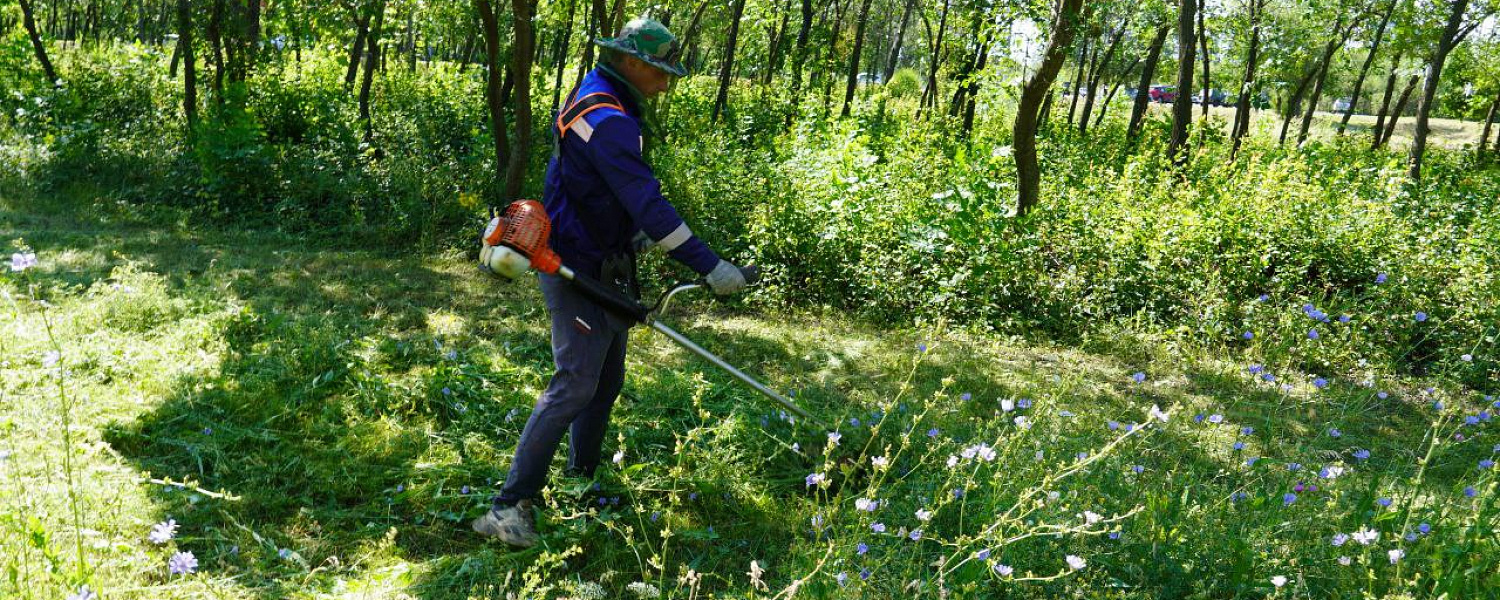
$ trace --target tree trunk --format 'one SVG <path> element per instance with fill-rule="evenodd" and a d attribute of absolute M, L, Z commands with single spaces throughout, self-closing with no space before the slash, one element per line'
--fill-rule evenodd
<path fill-rule="evenodd" d="M 58 77 L 54 67 L 48 56 L 45 45 L 38 32 L 35 22 L 31 0 L 20 0 L 20 6 L 22 10 L 22 19 L 34 52 L 50 85 L 55 87 L 58 81 Z"/>
<path fill-rule="evenodd" d="M 937 73 L 942 59 L 942 49 L 951 0 L 944 0 L 936 37 L 932 45 L 927 82 L 923 97 L 924 101 L 921 105 L 930 108 L 936 108 L 938 89 Z"/>
<path fill-rule="evenodd" d="M 780 9 L 781 17 L 769 44 L 763 86 L 768 88 L 773 81 L 782 61 L 783 53 L 782 49 L 785 45 L 786 30 L 789 20 L 791 0 L 787 0 L 787 4 Z"/>
<path fill-rule="evenodd" d="M 846 92 L 840 115 L 847 118 L 850 114 L 851 106 L 856 87 L 859 69 L 871 0 L 863 0 L 859 14 L 857 18 L 854 46 L 851 54 L 846 81 Z"/>
<path fill-rule="evenodd" d="M 1279 138 L 1279 144 L 1284 144 L 1289 128 L 1292 117 L 1301 113 L 1301 103 L 1308 86 L 1319 71 L 1321 66 L 1315 64 L 1300 80 L 1292 96 L 1287 102 Z"/>
<path fill-rule="evenodd" d="M 1017 216 L 1024 216 L 1038 203 L 1040 178 L 1036 148 L 1037 116 L 1039 108 L 1051 93 L 1052 85 L 1060 68 L 1065 60 L 1078 22 L 1083 16 L 1084 0 L 1058 0 L 1054 13 L 1051 36 L 1042 63 L 1037 72 L 1023 87 L 1013 128 L 1013 155 L 1017 166 L 1018 189 Z"/>
<path fill-rule="evenodd" d="M 526 168 L 530 155 L 532 121 L 531 102 L 530 98 L 532 55 L 535 43 L 532 22 L 536 0 L 512 0 L 513 29 L 512 78 L 515 82 L 512 109 L 514 115 L 515 141 L 511 153 L 502 198 L 506 201 L 520 197 L 525 183 Z"/>
<path fill-rule="evenodd" d="M 475 9 L 479 13 L 485 48 L 486 74 L 486 100 L 490 121 L 496 159 L 495 173 L 497 181 L 504 183 L 509 162 L 509 142 L 505 124 L 504 93 L 502 89 L 500 57 L 500 41 L 498 18 L 489 0 L 473 0 Z"/>
<path fill-rule="evenodd" d="M 1452 0 L 1452 9 L 1442 37 L 1430 65 L 1421 100 L 1418 107 L 1416 124 L 1409 162 L 1409 177 L 1414 180 L 1420 179 L 1423 160 L 1426 148 L 1430 115 L 1447 57 L 1452 50 L 1472 28 L 1462 29 L 1463 17 L 1470 0 Z"/>
<path fill-rule="evenodd" d="M 368 28 L 370 21 L 370 14 L 366 12 L 360 15 L 356 7 L 355 20 L 356 34 L 351 47 L 345 75 L 345 90 L 351 90 L 357 78 L 360 61 L 364 51 L 364 47 L 368 33 Z"/>
<path fill-rule="evenodd" d="M 1093 128 L 1098 128 L 1102 123 L 1115 96 L 1134 71 L 1141 61 L 1140 57 L 1135 57 L 1127 67 L 1120 79 L 1117 80 L 1111 88 L 1093 123 Z"/>
<path fill-rule="evenodd" d="M 1251 0 L 1249 21 L 1250 20 L 1251 34 L 1245 64 L 1245 69 L 1236 104 L 1235 120 L 1232 129 L 1232 145 L 1230 161 L 1234 160 L 1245 136 L 1248 135 L 1253 99 L 1256 93 L 1255 78 L 1259 63 L 1260 27 L 1260 17 L 1266 0 Z"/>
<path fill-rule="evenodd" d="M 169 71 L 169 79 L 175 79 L 177 76 L 178 66 L 181 58 L 182 42 L 180 33 L 177 43 L 173 45 L 173 52 L 170 60 Z"/>
<path fill-rule="evenodd" d="M 1178 63 L 1177 94 L 1173 107 L 1173 117 L 1168 154 L 1179 165 L 1186 164 L 1189 154 L 1186 150 L 1188 139 L 1188 126 L 1191 120 L 1192 89 L 1194 80 L 1193 63 L 1197 52 L 1195 46 L 1195 20 L 1196 0 L 1180 0 L 1180 7 L 1178 23 Z"/>
<path fill-rule="evenodd" d="M 192 136 L 197 124 L 197 105 L 196 72 L 192 36 L 192 13 L 190 0 L 177 0 L 177 14 L 179 37 L 179 47 L 183 65 L 184 96 L 183 101 L 183 110 L 187 125 L 188 137 Z"/>
<path fill-rule="evenodd" d="M 821 80 L 823 84 L 822 99 L 824 114 L 831 115 L 831 92 L 835 78 L 831 75 L 837 73 L 838 61 L 837 52 L 839 41 L 844 29 L 843 20 L 854 0 L 850 0 L 840 3 L 835 0 L 838 7 L 833 27 L 833 36 L 826 49 L 828 53 L 825 62 L 825 68 L 830 75 L 824 76 Z"/>
<path fill-rule="evenodd" d="M 224 98 L 223 86 L 224 72 L 224 42 L 222 36 L 222 26 L 225 0 L 214 0 L 207 31 L 213 56 L 214 70 L 214 79 L 213 83 L 214 99 L 217 105 L 222 106 Z"/>
<path fill-rule="evenodd" d="M 561 80 L 566 64 L 566 58 L 569 54 L 568 50 L 571 43 L 571 36 L 576 9 L 577 0 L 568 0 L 568 9 L 566 22 L 559 46 L 561 50 L 559 54 L 560 58 L 557 62 L 554 79 L 554 92 L 550 106 L 560 112 L 563 108 L 560 104 L 560 97 L 562 86 Z M 585 40 L 585 44 L 592 45 L 591 40 Z"/>
<path fill-rule="evenodd" d="M 1127 138 L 1135 138 L 1139 132 L 1141 123 L 1146 113 L 1150 100 L 1149 90 L 1157 68 L 1166 37 L 1171 32 L 1171 23 L 1165 23 L 1159 26 L 1148 51 L 1137 87 L 1137 93 L 1133 103 L 1132 111 L 1127 131 Z"/>
<path fill-rule="evenodd" d="M 989 50 L 993 42 L 994 29 L 992 29 L 986 36 L 978 52 L 977 63 L 968 78 L 964 86 L 966 90 L 963 111 L 963 117 L 961 131 L 961 137 L 967 140 L 972 132 L 975 113 L 977 106 L 977 99 L 979 84 L 979 75 L 986 67 Z"/>
<path fill-rule="evenodd" d="M 1421 78 L 1419 75 L 1412 75 L 1409 79 L 1391 115 L 1386 124 L 1384 132 L 1377 148 L 1388 145 L 1393 134 L 1397 123 L 1403 114 L 1412 94 L 1415 89 L 1418 82 Z"/>
<path fill-rule="evenodd" d="M 740 22 L 743 15 L 745 0 L 735 0 L 733 7 L 733 16 L 731 22 L 725 57 L 721 68 L 719 84 L 712 113 L 712 122 L 718 123 L 727 106 L 729 88 L 732 80 L 735 55 Z"/>
<path fill-rule="evenodd" d="M 1381 143 L 1385 123 L 1393 96 L 1398 73 L 1397 72 L 1403 54 L 1399 51 L 1393 56 L 1391 70 L 1388 76 L 1382 102 L 1372 134 L 1371 149 L 1378 149 Z"/>
<path fill-rule="evenodd" d="M 1500 107 L 1500 94 L 1497 94 L 1496 98 L 1492 101 L 1485 117 L 1483 129 L 1478 144 L 1477 153 L 1481 158 L 1485 153 L 1488 140 L 1497 111 L 1497 107 Z"/>
<path fill-rule="evenodd" d="M 990 42 L 990 32 L 986 32 L 983 40 L 975 40 L 980 43 L 973 51 L 972 55 L 966 60 L 954 79 L 957 83 L 954 96 L 950 104 L 949 115 L 956 118 L 962 114 L 970 93 L 974 86 L 974 77 L 981 64 L 982 60 Z M 972 29 L 976 35 L 984 24 L 982 11 L 975 11 Z"/>
<path fill-rule="evenodd" d="M 594 45 L 591 41 L 604 35 L 608 35 L 602 27 L 607 24 L 607 17 L 603 15 L 607 9 L 606 0 L 592 0 L 587 21 L 589 25 L 588 33 L 585 39 L 583 59 L 575 76 L 574 88 L 578 87 L 586 73 L 594 67 Z"/>
<path fill-rule="evenodd" d="M 1079 131 L 1081 135 L 1086 135 L 1096 98 L 1098 88 L 1102 82 L 1103 76 L 1128 28 L 1129 24 L 1128 18 L 1121 26 L 1110 43 L 1102 59 L 1090 75 L 1087 81 L 1089 94 L 1085 102 L 1083 112 L 1079 122 Z"/>
<path fill-rule="evenodd" d="M 897 68 L 904 39 L 904 35 L 908 24 L 911 12 L 916 3 L 916 0 L 906 0 L 905 6 L 896 37 L 884 71 L 882 81 L 887 83 L 892 79 Z"/>
<path fill-rule="evenodd" d="M 1197 10 L 1198 36 L 1201 54 L 1203 79 L 1200 99 L 1202 103 L 1201 115 L 1200 140 L 1206 135 L 1207 123 L 1209 113 L 1211 94 L 1210 59 L 1206 26 L 1206 10 Z"/>
<path fill-rule="evenodd" d="M 385 9 L 385 0 L 377 0 L 375 6 L 374 21 L 366 40 L 365 65 L 359 93 L 359 117 L 364 127 L 364 142 L 368 144 L 373 141 L 373 127 L 370 108 L 370 97 L 374 70 L 383 53 L 379 45 Z"/>
<path fill-rule="evenodd" d="M 1325 48 L 1312 90 L 1312 95 L 1300 125 L 1297 143 L 1299 147 L 1305 143 L 1309 133 L 1312 120 L 1321 97 L 1322 91 L 1334 56 L 1339 48 L 1345 44 L 1357 23 L 1352 21 L 1346 30 L 1343 26 L 1341 14 L 1335 25 L 1336 36 L 1331 39 Z"/>
<path fill-rule="evenodd" d="M 1337 135 L 1343 135 L 1352 116 L 1360 101 L 1364 83 L 1368 73 L 1376 57 L 1386 29 L 1396 8 L 1397 0 L 1391 0 L 1390 4 L 1377 27 L 1370 49 L 1357 77 L 1350 99 L 1349 107 L 1347 108 L 1336 129 Z"/>
<path fill-rule="evenodd" d="M 1088 58 L 1092 43 L 1092 38 L 1085 39 L 1079 50 L 1077 63 L 1072 81 L 1066 82 L 1067 91 L 1071 98 L 1067 121 L 1068 125 L 1072 126 L 1076 122 L 1075 118 L 1080 96 L 1080 91 L 1084 86 L 1084 82 L 1090 69 L 1090 64 L 1097 62 L 1097 51 L 1095 47 L 1092 59 Z"/>

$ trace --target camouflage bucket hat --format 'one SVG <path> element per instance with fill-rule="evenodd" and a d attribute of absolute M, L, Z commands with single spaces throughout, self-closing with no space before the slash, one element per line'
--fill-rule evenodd
<path fill-rule="evenodd" d="M 638 58 L 667 73 L 679 77 L 685 76 L 687 72 L 680 60 L 682 47 L 680 42 L 664 25 L 652 19 L 644 18 L 636 18 L 624 25 L 616 37 L 596 39 L 594 44 Z"/>

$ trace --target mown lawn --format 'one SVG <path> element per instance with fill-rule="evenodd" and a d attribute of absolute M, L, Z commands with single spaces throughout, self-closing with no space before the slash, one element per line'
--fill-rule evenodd
<path fill-rule="evenodd" d="M 0 239 L 35 250 L 38 266 L 5 275 L 0 352 L 0 597 L 61 598 L 85 584 L 106 598 L 751 597 L 1379 597 L 1401 593 L 1477 597 L 1498 584 L 1494 472 L 1482 463 L 1498 449 L 1486 397 L 1439 381 L 1330 381 L 1322 390 L 1309 375 L 1283 371 L 1267 382 L 1247 358 L 1133 335 L 1097 335 L 1077 348 L 943 327 L 893 328 L 818 310 L 788 311 L 695 297 L 667 318 L 696 340 L 838 425 L 838 436 L 783 418 L 768 402 L 648 331 L 634 332 L 629 379 L 604 451 L 618 460 L 595 481 L 554 480 L 539 548 L 517 553 L 480 540 L 466 528 L 506 471 L 515 440 L 551 369 L 545 314 L 534 285 L 501 286 L 478 275 L 464 256 L 397 253 L 347 240 L 310 241 L 270 231 L 206 230 L 162 214 L 141 215 L 86 190 L 60 200 L 9 190 L 0 199 Z M 169 574 L 169 558 L 191 551 L 196 573 Z M 176 534 L 160 545 L 148 538 L 154 525 L 171 519 Z M 1368 546 L 1333 536 L 1378 530 Z M 1301 311 L 1301 305 L 1269 298 L 1273 310 Z"/>

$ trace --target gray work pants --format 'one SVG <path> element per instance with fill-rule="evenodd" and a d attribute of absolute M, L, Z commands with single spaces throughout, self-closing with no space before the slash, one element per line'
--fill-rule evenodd
<path fill-rule="evenodd" d="M 568 470 L 591 476 L 600 461 L 602 443 L 612 407 L 623 385 L 625 356 L 630 322 L 611 314 L 573 289 L 567 281 L 553 275 L 539 274 L 542 290 L 551 319 L 551 331 L 555 371 L 545 392 L 541 395 L 522 432 L 509 473 L 499 495 L 493 499 L 497 507 L 509 506 L 523 499 L 536 498 L 546 483 L 549 466 L 565 431 L 571 431 Z"/>

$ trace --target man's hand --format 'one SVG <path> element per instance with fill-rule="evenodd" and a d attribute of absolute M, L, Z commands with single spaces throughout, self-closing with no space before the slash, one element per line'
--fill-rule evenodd
<path fill-rule="evenodd" d="M 649 237 L 643 230 L 636 234 L 632 240 L 632 248 L 636 254 L 641 254 L 646 252 L 655 246 L 656 242 Z"/>
<path fill-rule="evenodd" d="M 706 281 L 715 293 L 719 295 L 729 295 L 740 291 L 748 284 L 740 267 L 721 259 L 715 267 L 706 277 Z"/>

